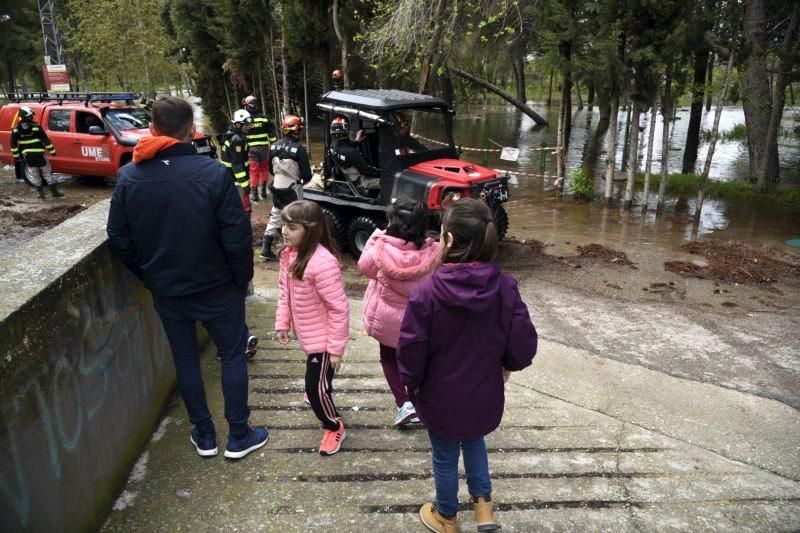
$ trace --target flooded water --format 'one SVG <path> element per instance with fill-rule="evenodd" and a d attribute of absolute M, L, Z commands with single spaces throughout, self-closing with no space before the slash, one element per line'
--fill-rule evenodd
<path fill-rule="evenodd" d="M 654 210 L 656 198 L 651 195 L 648 214 L 641 215 L 641 194 L 636 194 L 634 211 L 626 212 L 617 207 L 605 208 L 599 203 L 586 203 L 557 199 L 554 191 L 546 191 L 545 186 L 551 179 L 529 175 L 555 175 L 555 159 L 548 154 L 543 164 L 541 153 L 530 148 L 556 145 L 557 109 L 534 104 L 533 108 L 551 122 L 548 126 L 535 128 L 532 120 L 510 106 L 461 106 L 456 109 L 454 132 L 456 143 L 466 147 L 505 146 L 521 148 L 518 162 L 500 161 L 498 152 L 490 152 L 487 159 L 482 152 L 464 151 L 461 158 L 514 172 L 510 201 L 507 206 L 511 219 L 511 234 L 521 239 L 534 238 L 548 242 L 601 242 L 611 246 L 671 249 L 692 238 L 694 198 L 669 198 L 664 215 L 656 217 Z M 741 240 L 755 244 L 766 244 L 796 253 L 798 249 L 787 246 L 786 241 L 800 236 L 800 213 L 778 209 L 770 205 L 744 205 L 708 199 L 704 203 L 700 226 L 696 237 Z M 594 171 L 596 190 L 601 196 L 604 186 L 602 179 L 606 156 L 606 135 L 596 136 L 599 111 L 575 111 L 567 161 L 568 173 L 587 161 Z M 717 142 L 711 168 L 711 179 L 724 180 L 746 179 L 748 159 L 746 144 L 737 142 Z M 800 139 L 781 137 L 779 145 L 782 182 L 794 186 L 800 185 Z M 688 108 L 680 108 L 671 130 L 669 172 L 680 172 L 689 117 Z M 741 107 L 725 107 L 721 115 L 720 131 L 728 131 L 738 124 L 745 124 Z M 639 170 L 643 171 L 650 115 L 641 118 Z M 655 128 L 653 173 L 660 173 L 661 141 L 661 116 Z M 791 131 L 800 121 L 800 107 L 786 109 L 781 127 Z M 625 137 L 626 113 L 621 111 L 617 127 L 620 141 Z M 703 115 L 702 129 L 710 129 L 713 124 L 714 107 Z M 698 153 L 697 169 L 703 169 L 707 147 L 703 142 Z M 625 181 L 614 181 L 614 194 L 619 201 L 625 186 Z M 618 168 L 623 156 L 624 145 L 620 143 L 617 154 Z"/>

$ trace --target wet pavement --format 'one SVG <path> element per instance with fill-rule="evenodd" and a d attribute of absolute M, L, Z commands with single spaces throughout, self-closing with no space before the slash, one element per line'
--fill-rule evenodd
<path fill-rule="evenodd" d="M 513 375 L 506 391 L 507 403 L 503 425 L 487 438 L 498 516 L 507 532 L 582 530 L 648 531 L 655 530 L 795 530 L 800 528 L 800 474 L 799 465 L 800 419 L 796 410 L 774 401 L 596 356 L 565 341 L 544 339 L 533 367 Z M 272 437 L 265 447 L 238 462 L 198 458 L 189 442 L 189 425 L 180 398 L 173 399 L 102 531 L 205 531 L 362 532 L 377 528 L 387 532 L 425 531 L 416 517 L 420 504 L 434 495 L 428 442 L 424 429 L 395 430 L 392 426 L 395 408 L 381 371 L 375 342 L 360 331 L 360 300 L 351 300 L 351 338 L 342 372 L 335 378 L 336 400 L 349 431 L 340 453 L 326 458 L 315 452 L 322 430 L 302 397 L 304 357 L 296 343 L 281 347 L 270 330 L 274 319 L 275 290 L 257 286 L 256 295 L 248 300 L 248 320 L 262 340 L 255 360 L 249 364 L 252 423 L 269 425 Z M 219 368 L 211 346 L 204 351 L 203 366 L 211 406 L 224 444 Z M 462 480 L 460 517 L 463 532 L 476 530 Z M 734 437 L 748 434 L 743 443 L 753 448 L 739 457 Z M 550 338 L 551 326 L 540 324 L 540 333 Z M 766 451 L 773 462 L 765 465 L 758 451 Z M 708 402 L 708 408 L 698 409 L 698 402 Z"/>

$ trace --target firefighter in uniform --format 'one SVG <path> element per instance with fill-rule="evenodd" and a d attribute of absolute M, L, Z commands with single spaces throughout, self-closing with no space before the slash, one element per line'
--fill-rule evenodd
<path fill-rule="evenodd" d="M 350 131 L 349 120 L 344 115 L 338 115 L 331 123 L 330 132 L 332 137 L 337 140 L 330 149 L 336 164 L 350 181 L 366 190 L 380 190 L 380 170 L 370 165 L 359 149 L 360 135 L 356 136 L 355 140 L 350 140 Z"/>
<path fill-rule="evenodd" d="M 267 198 L 267 188 L 269 177 L 268 171 L 269 159 L 269 146 L 277 140 L 272 125 L 267 117 L 258 111 L 258 101 L 255 96 L 249 95 L 243 101 L 244 109 L 250 113 L 252 120 L 252 125 L 246 139 L 249 145 L 249 152 L 251 188 L 251 200 L 256 201 Z"/>
<path fill-rule="evenodd" d="M 223 135 L 221 154 L 221 162 L 231 171 L 236 185 L 241 195 L 245 211 L 250 216 L 252 209 L 249 196 L 250 190 L 250 164 L 248 156 L 249 148 L 246 137 L 252 123 L 251 115 L 244 109 L 235 111 L 231 127 Z"/>
<path fill-rule="evenodd" d="M 311 180 L 312 176 L 308 155 L 305 148 L 299 141 L 303 126 L 302 120 L 294 115 L 286 115 L 281 124 L 281 129 L 284 134 L 283 138 L 270 147 L 269 171 L 273 176 L 273 181 L 269 188 L 272 194 L 273 206 L 270 213 L 270 218 L 264 236 L 260 256 L 270 262 L 278 259 L 271 249 L 274 240 L 279 234 L 282 226 L 281 215 L 283 207 L 294 201 L 303 199 L 303 185 Z"/>
<path fill-rule="evenodd" d="M 34 112 L 28 107 L 21 107 L 19 111 L 20 123 L 12 130 L 10 142 L 11 153 L 15 163 L 23 162 L 26 177 L 36 188 L 39 199 L 44 199 L 43 185 L 48 185 L 53 197 L 63 197 L 63 194 L 59 192 L 55 181 L 52 177 L 51 167 L 45 155 L 45 150 L 54 156 L 56 152 L 52 143 L 41 126 L 34 121 Z"/>

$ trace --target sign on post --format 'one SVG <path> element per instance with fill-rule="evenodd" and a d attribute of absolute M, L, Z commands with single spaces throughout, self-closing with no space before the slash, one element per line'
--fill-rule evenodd
<path fill-rule="evenodd" d="M 513 161 L 513 162 L 517 161 L 521 149 L 510 147 L 503 147 L 500 157 L 501 160 Z"/>
<path fill-rule="evenodd" d="M 46 64 L 42 66 L 42 70 L 46 87 L 48 92 L 70 92 L 70 83 L 67 71 L 66 65 L 60 64 Z"/>

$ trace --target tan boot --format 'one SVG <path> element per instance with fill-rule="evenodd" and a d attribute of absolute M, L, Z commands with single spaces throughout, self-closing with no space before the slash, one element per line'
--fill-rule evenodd
<path fill-rule="evenodd" d="M 438 511 L 433 503 L 428 502 L 423 505 L 420 510 L 420 518 L 423 524 L 431 531 L 438 533 L 460 533 L 460 529 L 456 517 L 449 518 L 444 518 Z"/>
<path fill-rule="evenodd" d="M 502 528 L 496 520 L 493 513 L 493 505 L 491 501 L 491 497 L 475 496 L 473 500 L 475 519 L 477 527 L 477 531 L 482 533 L 487 532 L 493 532 L 500 531 Z"/>

